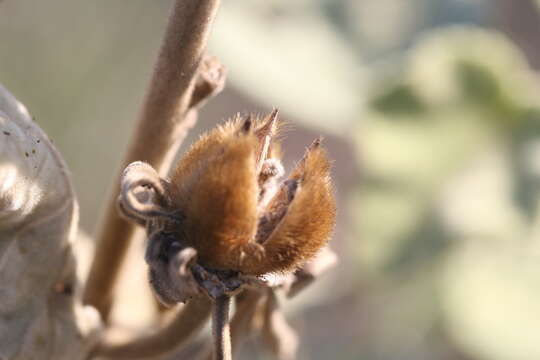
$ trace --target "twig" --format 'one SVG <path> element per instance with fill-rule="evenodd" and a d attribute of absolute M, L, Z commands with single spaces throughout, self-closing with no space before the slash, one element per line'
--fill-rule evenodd
<path fill-rule="evenodd" d="M 230 333 L 229 315 L 231 299 L 230 295 L 222 295 L 215 300 L 212 322 L 212 328 L 214 347 L 214 353 L 213 360 L 232 360 L 231 338 Z"/>
<path fill-rule="evenodd" d="M 322 249 L 316 258 L 306 264 L 294 274 L 293 280 L 286 288 L 286 294 L 289 299 L 294 297 L 305 288 L 311 284 L 316 278 L 336 265 L 338 261 L 337 255 L 327 246 Z"/>
<path fill-rule="evenodd" d="M 231 333 L 231 342 L 232 354 L 236 354 L 246 337 L 250 335 L 249 331 L 252 327 L 253 319 L 256 312 L 264 295 L 261 291 L 246 289 L 240 294 L 236 296 L 236 307 L 234 315 L 230 323 Z M 213 352 L 212 345 L 208 343 L 204 347 L 204 349 L 195 359 L 209 360 L 213 360 Z M 184 353 L 180 352 L 178 358 L 183 358 Z"/>
<path fill-rule="evenodd" d="M 166 353 L 173 350 L 178 349 L 196 334 L 204 325 L 210 314 L 212 306 L 210 299 L 203 295 L 199 298 L 193 299 L 184 306 L 175 317 L 173 321 L 164 328 L 155 333 L 145 337 L 131 340 L 129 343 L 117 345 L 109 344 L 105 342 L 100 344 L 93 352 L 94 356 L 118 359 L 133 359 L 152 358 Z"/>
<path fill-rule="evenodd" d="M 171 14 L 161 49 L 139 118 L 137 127 L 133 135 L 121 168 L 136 160 L 146 161 L 156 169 L 161 169 L 168 150 L 176 141 L 176 148 L 180 143 L 176 139 L 183 139 L 188 130 L 194 124 L 194 116 L 188 116 L 197 70 L 203 57 L 210 29 L 221 0 L 177 0 Z M 135 226 L 120 217 L 116 210 L 116 199 L 118 195 L 118 175 L 105 213 L 103 226 L 99 238 L 99 243 L 84 294 L 84 302 L 95 306 L 106 321 L 110 311 L 114 286 L 132 234 Z"/>
<path fill-rule="evenodd" d="M 268 289 L 268 294 L 264 308 L 264 318 L 261 331 L 262 339 L 275 358 L 281 360 L 291 360 L 296 358 L 296 354 L 299 342 L 297 334 L 290 326 L 285 318 L 283 313 L 280 309 L 277 297 L 273 289 Z"/>

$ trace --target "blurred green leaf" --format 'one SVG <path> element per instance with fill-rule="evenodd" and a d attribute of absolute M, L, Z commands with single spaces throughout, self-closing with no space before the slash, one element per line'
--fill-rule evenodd
<path fill-rule="evenodd" d="M 364 180 L 352 206 L 359 208 L 358 233 L 363 240 L 356 251 L 364 263 L 381 269 L 385 268 L 385 263 L 422 265 L 414 257 L 401 252 L 416 248 L 413 243 L 424 244 L 424 248 L 437 252 L 439 248 L 429 244 L 445 238 L 445 232 L 456 231 L 445 226 L 434 213 L 440 205 L 440 193 L 464 170 L 476 164 L 471 159 L 493 147 L 501 146 L 510 154 L 504 144 L 513 141 L 521 126 L 539 126 L 540 122 L 532 108 L 538 109 L 538 102 L 530 95 L 537 87 L 537 77 L 526 65 L 518 51 L 501 35 L 476 28 L 450 28 L 431 32 L 413 48 L 404 71 L 396 78 L 381 82 L 370 101 L 370 106 L 356 132 L 356 142 L 364 170 Z M 501 189 L 511 199 L 512 186 Z M 475 218 L 482 223 L 482 213 Z M 513 206 L 510 201 L 504 206 Z"/>
<path fill-rule="evenodd" d="M 374 99 L 372 104 L 373 108 L 379 111 L 387 113 L 406 114 L 418 115 L 425 110 L 425 106 L 420 98 L 415 94 L 413 89 L 405 85 L 399 85 L 390 89 L 389 91 Z"/>

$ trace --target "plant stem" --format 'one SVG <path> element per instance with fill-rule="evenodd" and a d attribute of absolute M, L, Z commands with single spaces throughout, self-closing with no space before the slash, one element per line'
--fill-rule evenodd
<path fill-rule="evenodd" d="M 188 116 L 190 104 L 198 68 L 202 59 L 211 27 L 221 0 L 177 0 L 172 11 L 154 71 L 139 118 L 136 130 L 132 136 L 127 153 L 122 163 L 122 169 L 131 162 L 139 160 L 147 162 L 156 169 L 162 169 L 164 159 L 171 145 L 178 142 L 177 138 L 183 138 L 193 123 L 193 116 Z M 84 302 L 96 307 L 106 322 L 111 308 L 114 287 L 135 226 L 119 216 L 116 209 L 119 173 L 116 178 L 114 187 L 105 213 L 97 250 L 84 293 Z"/>
<path fill-rule="evenodd" d="M 205 324 L 211 312 L 211 301 L 206 297 L 201 296 L 200 298 L 195 298 L 190 301 L 182 308 L 171 322 L 165 327 L 150 335 L 133 339 L 129 342 L 124 344 L 115 345 L 104 342 L 98 345 L 93 352 L 94 356 L 118 359 L 132 359 L 153 358 L 179 348 L 192 338 Z"/>
<path fill-rule="evenodd" d="M 230 322 L 231 342 L 232 354 L 237 353 L 245 339 L 250 337 L 254 333 L 255 329 L 253 327 L 253 318 L 259 308 L 261 301 L 265 299 L 265 294 L 264 294 L 256 290 L 246 289 L 235 297 L 236 303 L 234 316 L 232 318 Z M 200 353 L 197 359 L 206 360 L 213 360 L 213 344 L 208 343 L 203 347 L 207 349 Z M 179 351 L 179 358 L 185 358 L 185 353 Z"/>
<path fill-rule="evenodd" d="M 231 337 L 229 319 L 229 313 L 231 301 L 231 297 L 227 295 L 222 295 L 216 299 L 214 307 L 212 322 L 212 327 L 214 346 L 214 360 L 232 360 Z"/>

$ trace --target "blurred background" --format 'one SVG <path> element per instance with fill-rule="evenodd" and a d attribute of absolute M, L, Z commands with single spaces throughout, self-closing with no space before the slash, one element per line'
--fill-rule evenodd
<path fill-rule="evenodd" d="M 214 28 L 209 52 L 218 56 L 229 72 L 227 89 L 206 106 L 183 148 L 216 123 L 240 111 L 266 112 L 276 105 L 288 124 L 283 147 L 289 168 L 313 139 L 322 133 L 334 163 L 333 170 L 339 202 L 338 227 L 331 243 L 341 262 L 316 285 L 285 306 L 290 320 L 301 336 L 300 359 L 366 360 L 540 360 L 540 81 L 535 71 L 540 65 L 540 0 L 225 0 Z M 71 170 L 80 202 L 82 228 L 92 235 L 96 231 L 107 195 L 121 160 L 151 72 L 172 1 L 124 0 L 71 1 L 67 0 L 1 0 L 0 5 L 0 82 L 26 105 L 63 154 Z M 243 359 L 266 358 L 255 342 L 242 351 Z"/>

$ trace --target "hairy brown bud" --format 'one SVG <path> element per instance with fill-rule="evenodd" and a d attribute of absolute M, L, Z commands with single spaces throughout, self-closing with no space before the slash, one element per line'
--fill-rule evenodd
<path fill-rule="evenodd" d="M 238 116 L 202 136 L 187 152 L 177 165 L 169 181 L 161 179 L 144 164 L 137 163 L 128 167 L 124 176 L 120 207 L 129 217 L 145 223 L 149 239 L 146 259 L 156 288 L 160 283 L 160 274 L 177 252 L 188 247 L 196 250 L 198 264 L 211 271 L 230 271 L 247 275 L 260 275 L 273 272 L 286 272 L 295 270 L 315 255 L 327 243 L 334 226 L 336 208 L 330 176 L 330 165 L 320 139 L 315 140 L 289 176 L 281 181 L 284 172 L 278 155 L 276 137 L 279 127 L 276 110 L 264 118 Z M 130 194 L 140 185 L 152 194 L 145 199 L 151 204 L 142 202 L 143 197 Z"/>
<path fill-rule="evenodd" d="M 181 210 L 186 219 L 177 225 L 185 235 L 187 244 L 197 249 L 201 263 L 212 268 L 234 270 L 253 275 L 292 270 L 316 254 L 329 238 L 334 224 L 335 206 L 329 174 L 329 162 L 319 140 L 313 143 L 289 178 L 281 182 L 274 181 L 276 177 L 281 175 L 282 169 L 279 159 L 273 158 L 271 149 L 277 132 L 277 110 L 262 120 L 249 116 L 245 119 L 237 117 L 205 135 L 195 143 L 180 162 L 171 179 L 175 192 L 172 196 L 174 207 Z M 264 192 L 270 192 L 273 196 L 260 206 Z"/>

